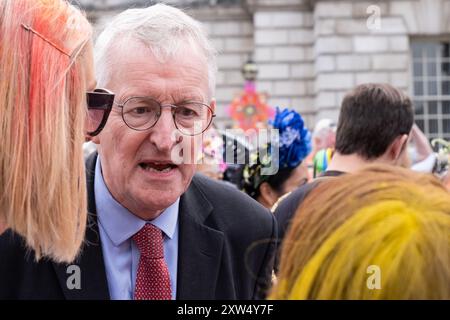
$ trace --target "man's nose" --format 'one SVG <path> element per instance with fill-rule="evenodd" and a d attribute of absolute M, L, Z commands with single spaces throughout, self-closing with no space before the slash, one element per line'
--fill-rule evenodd
<path fill-rule="evenodd" d="M 150 142 L 154 144 L 160 152 L 170 152 L 173 147 L 176 143 L 178 135 L 178 132 L 174 122 L 173 116 L 170 108 L 164 108 L 161 110 L 161 114 L 157 122 L 151 130 L 149 137 Z"/>

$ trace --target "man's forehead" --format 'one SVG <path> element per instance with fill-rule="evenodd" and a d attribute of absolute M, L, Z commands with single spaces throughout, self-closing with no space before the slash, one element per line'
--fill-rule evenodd
<path fill-rule="evenodd" d="M 181 57 L 189 56 L 191 58 L 185 60 L 200 60 L 206 63 L 207 59 L 205 55 L 195 42 L 187 38 L 174 39 L 171 42 L 154 44 L 131 36 L 126 36 L 122 37 L 117 37 L 110 46 L 112 60 L 118 60 L 123 59 L 127 60 L 131 59 L 137 55 L 146 56 L 160 63 L 166 63 L 170 60 L 177 60 Z"/>
<path fill-rule="evenodd" d="M 149 47 L 138 40 L 134 39 L 128 37 L 128 40 L 121 40 L 121 42 L 114 45 L 114 49 L 109 53 L 113 56 L 109 61 L 105 81 L 105 86 L 114 91 L 119 99 L 125 99 L 130 96 L 137 95 L 145 95 L 171 102 L 170 103 L 186 99 L 206 101 L 210 99 L 209 86 L 209 80 L 208 64 L 204 55 L 200 55 L 189 47 L 177 49 L 177 56 L 167 58 L 166 61 L 159 59 Z"/>

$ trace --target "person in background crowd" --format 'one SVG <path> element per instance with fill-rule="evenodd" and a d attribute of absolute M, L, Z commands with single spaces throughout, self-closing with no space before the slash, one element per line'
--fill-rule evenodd
<path fill-rule="evenodd" d="M 272 162 L 278 160 L 278 170 L 275 174 L 265 175 L 261 172 L 264 167 L 270 167 L 272 163 L 268 163 L 265 159 L 260 159 L 261 155 L 260 153 L 255 164 L 246 164 L 243 171 L 243 188 L 245 192 L 269 209 L 273 207 L 280 197 L 289 193 L 297 187 L 306 183 L 309 179 L 307 168 L 303 161 L 311 150 L 311 140 L 310 133 L 304 125 L 303 119 L 299 113 L 285 109 L 282 111 L 277 107 L 275 118 L 271 128 L 279 130 L 279 144 L 274 146 L 269 146 L 268 151 L 272 147 L 278 147 L 278 159 L 271 154 L 268 155 Z"/>
<path fill-rule="evenodd" d="M 431 175 L 421 174 L 404 168 L 385 165 L 372 165 L 358 172 L 332 179 L 316 187 L 298 209 L 283 245 L 278 283 L 273 289 L 270 297 L 276 299 L 450 299 L 450 194 L 438 180 Z"/>
<path fill-rule="evenodd" d="M 58 0 L 0 0 L 0 138 L 0 234 L 8 229 L 0 238 L 1 244 L 16 237 L 21 248 L 12 253 L 19 253 L 25 250 L 33 250 L 33 259 L 49 258 L 59 262 L 71 262 L 78 254 L 84 238 L 87 215 L 85 176 L 82 146 L 86 134 L 96 135 L 107 118 L 107 110 L 111 108 L 112 100 L 105 104 L 102 92 L 93 91 L 96 86 L 93 67 L 93 53 L 91 39 L 91 26 L 81 12 L 66 1 Z M 6 287 L 3 278 L 9 272 L 2 272 L 10 267 L 5 246 L 1 245 L 0 292 Z M 86 103 L 87 98 L 102 108 L 97 113 L 103 115 L 97 120 L 85 117 L 87 112 Z M 13 284 L 18 285 L 23 279 Z"/>
<path fill-rule="evenodd" d="M 313 152 L 318 150 L 330 148 L 334 148 L 336 139 L 336 130 L 337 126 L 334 120 L 328 119 L 320 119 L 317 123 L 314 129 L 313 134 Z"/>
<path fill-rule="evenodd" d="M 408 151 L 408 158 L 410 163 L 406 163 L 406 167 L 410 166 L 412 170 L 420 172 L 428 173 L 432 173 L 436 166 L 437 157 L 432 148 L 428 139 L 415 123 L 411 131 L 409 140 Z"/>
<path fill-rule="evenodd" d="M 411 100 L 405 94 L 388 84 L 364 84 L 358 86 L 347 94 L 343 100 L 339 117 L 336 139 L 336 145 L 334 154 L 325 172 L 312 182 L 300 187 L 283 200 L 275 211 L 279 230 L 279 241 L 281 242 L 285 233 L 289 226 L 290 221 L 300 204 L 317 185 L 342 174 L 355 172 L 369 164 L 382 163 L 400 166 L 407 155 L 406 149 L 408 139 L 414 120 Z"/>
<path fill-rule="evenodd" d="M 86 235 L 86 246 L 76 263 L 81 271 L 79 288 L 72 290 L 67 284 L 71 275 L 66 264 L 55 265 L 47 261 L 36 263 L 17 259 L 27 253 L 17 250 L 17 243 L 9 244 L 10 253 L 2 258 L 0 277 L 0 298 L 107 299 L 129 300 L 158 299 L 250 299 L 263 298 L 271 279 L 276 233 L 276 221 L 268 210 L 236 189 L 204 176 L 195 175 L 196 161 L 202 135 L 212 123 L 215 108 L 214 91 L 215 85 L 216 55 L 201 24 L 177 8 L 161 4 L 145 8 L 127 10 L 115 17 L 97 39 L 95 57 L 98 84 L 116 94 L 113 108 L 103 131 L 91 139 L 98 147 L 98 152 L 86 159 L 90 222 Z"/>
<path fill-rule="evenodd" d="M 305 161 L 308 167 L 311 177 L 315 177 L 325 170 L 329 162 L 329 160 L 334 150 L 336 137 L 336 122 L 328 118 L 320 119 L 316 124 L 312 135 L 313 139 L 313 147 L 312 151 L 307 157 Z"/>

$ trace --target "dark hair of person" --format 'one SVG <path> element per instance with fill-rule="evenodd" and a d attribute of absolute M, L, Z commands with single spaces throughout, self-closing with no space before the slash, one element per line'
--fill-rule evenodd
<path fill-rule="evenodd" d="M 414 119 L 412 104 L 410 99 L 403 93 L 399 90 L 388 84 L 364 84 L 358 86 L 346 95 L 343 100 L 338 123 L 336 138 L 336 151 L 343 155 L 356 154 L 366 159 L 374 159 L 379 157 L 385 153 L 388 147 L 398 136 L 409 133 L 412 127 Z"/>
<path fill-rule="evenodd" d="M 287 168 L 280 168 L 276 174 L 268 176 L 263 182 L 267 182 L 274 191 L 280 196 L 283 194 L 283 187 L 284 183 L 288 180 L 291 175 L 296 168 L 285 167 Z M 253 198 L 256 199 L 260 196 L 260 189 L 262 182 L 259 184 L 250 183 L 250 184 L 243 183 L 243 188 L 245 192 Z M 254 186 L 257 185 L 257 187 Z"/>

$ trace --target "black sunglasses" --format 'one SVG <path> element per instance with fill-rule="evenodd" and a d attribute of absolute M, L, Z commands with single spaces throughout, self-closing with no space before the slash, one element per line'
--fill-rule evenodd
<path fill-rule="evenodd" d="M 107 121 L 109 115 L 112 109 L 113 104 L 115 95 L 110 91 L 106 89 L 96 89 L 91 92 L 87 92 L 88 119 L 87 120 L 87 134 L 91 137 L 98 135 L 104 127 Z"/>

